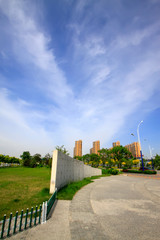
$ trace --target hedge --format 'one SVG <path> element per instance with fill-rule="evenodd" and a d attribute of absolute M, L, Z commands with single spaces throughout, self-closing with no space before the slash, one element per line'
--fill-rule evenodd
<path fill-rule="evenodd" d="M 155 171 L 153 170 L 154 171 L 148 170 L 143 171 L 141 170 L 134 170 L 130 169 L 132 170 L 128 169 L 123 169 L 123 172 L 133 173 L 146 174 L 157 174 L 157 171 Z"/>

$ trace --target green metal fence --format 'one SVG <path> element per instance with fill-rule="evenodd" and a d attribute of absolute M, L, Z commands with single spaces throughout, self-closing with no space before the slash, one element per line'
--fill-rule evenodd
<path fill-rule="evenodd" d="M 5 237 L 9 237 L 9 236 L 18 232 L 20 232 L 28 228 L 36 225 L 42 222 L 41 221 L 42 206 L 40 204 L 39 209 L 37 205 L 35 210 L 34 211 L 32 206 L 30 213 L 29 210 L 30 209 L 27 209 L 25 215 L 22 209 L 20 216 L 19 214 L 18 216 L 18 210 L 13 218 L 12 214 L 11 212 L 9 219 L 6 219 L 6 215 L 4 215 L 4 217 L 2 221 L 0 221 L 1 231 L 0 239 L 4 238 Z M 34 222 L 33 220 L 34 218 Z"/>
<path fill-rule="evenodd" d="M 48 199 L 47 206 L 47 218 L 53 205 L 56 199 L 57 192 L 57 188 L 56 190 L 49 200 Z"/>
<path fill-rule="evenodd" d="M 34 210 L 33 206 L 30 211 L 30 213 L 28 207 L 25 213 L 24 213 L 23 209 L 20 214 L 19 216 L 17 211 L 14 217 L 13 216 L 11 212 L 9 219 L 6 219 L 6 215 L 5 214 L 2 221 L 0 221 L 0 239 L 2 239 L 6 237 L 8 237 L 13 234 L 15 234 L 22 231 L 37 225 L 45 223 L 48 216 L 54 203 L 56 198 L 57 190 L 56 190 L 49 200 L 45 202 L 43 202 L 43 206 L 41 205 L 38 207 L 37 205 Z"/>

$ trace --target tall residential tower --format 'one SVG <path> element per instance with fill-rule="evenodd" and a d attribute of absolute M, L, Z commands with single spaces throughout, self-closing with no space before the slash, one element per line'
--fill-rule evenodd
<path fill-rule="evenodd" d="M 125 146 L 131 153 L 132 153 L 133 157 L 138 158 L 140 158 L 141 154 L 140 156 L 140 147 L 139 142 L 134 142 L 132 143 Z"/>
<path fill-rule="evenodd" d="M 90 149 L 90 154 L 95 153 L 95 154 L 99 154 L 98 150 L 100 150 L 100 141 L 96 141 L 94 142 L 93 143 L 93 148 Z"/>
<path fill-rule="evenodd" d="M 114 142 L 112 143 L 113 147 L 120 146 L 120 141 L 116 141 L 118 142 Z"/>
<path fill-rule="evenodd" d="M 75 141 L 74 154 L 73 153 L 74 157 L 77 156 L 82 156 L 82 140 L 77 140 L 79 141 Z"/>

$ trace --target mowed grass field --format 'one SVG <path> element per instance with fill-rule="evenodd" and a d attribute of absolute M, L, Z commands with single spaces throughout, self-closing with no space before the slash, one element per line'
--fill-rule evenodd
<path fill-rule="evenodd" d="M 2 219 L 4 214 L 6 214 L 8 219 L 10 212 L 12 212 L 14 216 L 17 210 L 19 213 L 19 215 L 22 208 L 25 212 L 28 207 L 30 211 L 30 208 L 40 204 L 49 199 L 51 195 L 49 194 L 50 178 L 51 172 L 50 168 L 30 168 L 19 167 L 15 168 L 1 168 L 0 171 L 0 219 Z"/>

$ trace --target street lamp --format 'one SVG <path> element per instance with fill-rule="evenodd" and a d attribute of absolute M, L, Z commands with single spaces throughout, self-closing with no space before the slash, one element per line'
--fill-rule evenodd
<path fill-rule="evenodd" d="M 154 149 L 150 147 L 150 146 L 149 144 L 150 155 L 152 163 L 152 168 L 154 171 L 154 166 L 152 154 L 152 149 Z"/>
<path fill-rule="evenodd" d="M 143 172 L 144 170 L 144 166 L 143 162 L 142 151 L 140 141 L 139 128 L 140 124 L 143 123 L 143 119 L 138 125 L 137 130 L 138 140 L 140 147 L 140 153 L 142 165 Z"/>
<path fill-rule="evenodd" d="M 152 169 L 154 169 L 153 157 L 152 156 L 152 150 L 155 148 L 151 148 L 149 142 L 148 143 L 150 153 L 150 157 L 152 162 Z M 147 139 L 144 139 L 144 141 L 147 141 Z"/>

